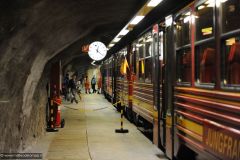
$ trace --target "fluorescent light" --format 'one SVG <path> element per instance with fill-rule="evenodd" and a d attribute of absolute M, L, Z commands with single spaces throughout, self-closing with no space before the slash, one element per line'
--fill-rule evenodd
<path fill-rule="evenodd" d="M 158 4 L 162 2 L 162 0 L 152 0 L 146 5 L 149 7 L 154 7 L 158 5 Z"/>
<path fill-rule="evenodd" d="M 189 16 L 190 14 L 190 12 L 185 13 L 186 16 Z"/>
<path fill-rule="evenodd" d="M 165 18 L 165 23 L 167 27 L 171 25 L 172 25 L 173 19 L 171 15 L 166 17 Z"/>
<path fill-rule="evenodd" d="M 183 22 L 185 23 L 189 22 L 190 18 L 190 16 L 188 16 L 184 18 Z"/>
<path fill-rule="evenodd" d="M 215 1 L 213 0 L 209 0 L 204 3 L 207 4 L 207 7 L 214 7 L 215 3 Z"/>
<path fill-rule="evenodd" d="M 124 29 L 120 31 L 119 35 L 123 35 L 122 36 L 126 35 L 129 31 L 130 30 Z"/>
<path fill-rule="evenodd" d="M 109 47 L 113 47 L 115 45 L 111 43 L 110 45 L 109 43 Z"/>
<path fill-rule="evenodd" d="M 136 16 L 130 23 L 130 24 L 135 25 L 139 23 L 144 17 L 145 16 Z"/>
<path fill-rule="evenodd" d="M 121 38 L 114 38 L 113 42 L 117 42 L 120 41 Z"/>
<path fill-rule="evenodd" d="M 229 0 L 220 0 L 221 3 L 223 3 Z"/>
<path fill-rule="evenodd" d="M 198 7 L 198 10 L 200 10 L 206 7 L 203 5 L 202 5 Z"/>
<path fill-rule="evenodd" d="M 149 38 L 145 41 L 148 42 L 152 42 L 153 40 L 153 38 Z"/>

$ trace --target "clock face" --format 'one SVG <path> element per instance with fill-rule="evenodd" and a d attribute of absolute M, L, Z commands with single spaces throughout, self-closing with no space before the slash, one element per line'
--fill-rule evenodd
<path fill-rule="evenodd" d="M 90 57 L 91 58 L 96 61 L 102 60 L 106 55 L 107 54 L 107 50 L 106 46 L 101 42 L 97 41 L 95 42 L 94 42 L 90 44 L 88 53 Z"/>

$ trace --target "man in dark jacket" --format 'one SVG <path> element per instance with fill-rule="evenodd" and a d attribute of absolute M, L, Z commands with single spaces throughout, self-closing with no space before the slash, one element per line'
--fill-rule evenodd
<path fill-rule="evenodd" d="M 78 102 L 76 99 L 75 95 L 77 90 L 76 79 L 76 75 L 73 75 L 71 80 L 69 82 L 69 86 L 71 94 L 71 102 L 72 104 L 74 100 L 77 104 Z"/>
<path fill-rule="evenodd" d="M 96 91 L 95 87 L 96 83 L 96 79 L 94 75 L 91 81 L 91 84 L 93 92 L 94 94 Z"/>

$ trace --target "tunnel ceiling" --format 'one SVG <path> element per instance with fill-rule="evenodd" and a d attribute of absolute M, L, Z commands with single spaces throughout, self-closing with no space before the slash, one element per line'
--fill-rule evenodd
<path fill-rule="evenodd" d="M 91 43 L 92 41 L 99 40 L 106 44 L 110 42 L 121 29 L 132 17 L 147 0 L 117 0 L 119 1 L 111 0 L 11 0 L 13 1 L 5 0 L 0 1 L 0 43 L 4 43 L 5 40 L 17 35 L 24 30 L 23 39 L 19 38 L 18 40 L 29 41 L 35 45 L 46 48 L 45 50 L 51 50 L 51 54 L 55 55 L 63 50 L 76 43 L 78 43 L 77 50 L 76 49 L 70 53 L 68 52 L 67 57 L 62 58 L 69 58 L 69 54 L 79 54 L 81 50 L 81 45 Z M 13 44 L 12 49 L 18 49 L 17 44 Z"/>

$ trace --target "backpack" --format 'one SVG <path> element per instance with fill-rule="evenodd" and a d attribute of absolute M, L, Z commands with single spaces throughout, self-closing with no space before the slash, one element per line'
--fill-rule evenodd
<path fill-rule="evenodd" d="M 96 79 L 94 77 L 91 81 L 91 84 L 96 84 Z"/>

